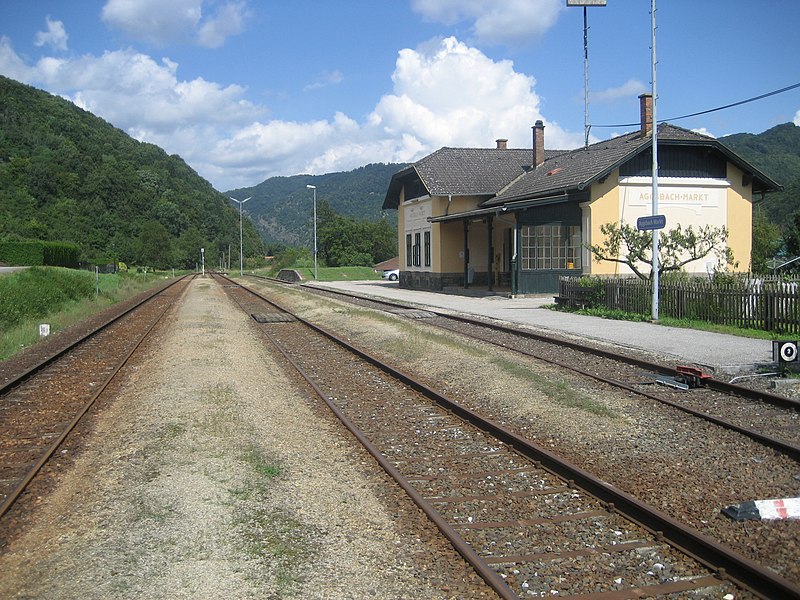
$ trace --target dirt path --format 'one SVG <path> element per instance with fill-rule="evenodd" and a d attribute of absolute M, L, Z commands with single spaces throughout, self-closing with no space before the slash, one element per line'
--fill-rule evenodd
<path fill-rule="evenodd" d="M 79 598 L 446 598 L 452 595 L 438 575 L 424 573 L 425 540 L 401 534 L 394 523 L 412 509 L 386 501 L 381 490 L 381 475 L 332 420 L 320 428 L 303 393 L 297 392 L 262 346 L 246 316 L 233 307 L 217 284 L 195 279 L 151 355 L 130 372 L 123 393 L 97 417 L 95 432 L 54 494 L 44 499 L 27 531 L 0 555 L 0 597 Z"/>

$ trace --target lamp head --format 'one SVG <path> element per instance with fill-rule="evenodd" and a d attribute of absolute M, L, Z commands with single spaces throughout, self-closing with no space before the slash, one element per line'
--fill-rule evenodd
<path fill-rule="evenodd" d="M 316 189 L 316 187 L 317 186 L 308 184 L 305 186 L 309 189 Z"/>

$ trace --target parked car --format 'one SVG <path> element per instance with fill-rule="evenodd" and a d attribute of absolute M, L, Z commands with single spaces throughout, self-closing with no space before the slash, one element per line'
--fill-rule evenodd
<path fill-rule="evenodd" d="M 391 281 L 397 281 L 399 278 L 399 269 L 391 269 L 382 271 L 382 278 Z"/>

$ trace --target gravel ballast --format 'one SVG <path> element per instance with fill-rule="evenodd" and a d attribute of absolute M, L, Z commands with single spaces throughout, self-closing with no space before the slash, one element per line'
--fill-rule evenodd
<path fill-rule="evenodd" d="M 0 597 L 73 598 L 221 598 L 450 598 L 448 574 L 427 573 L 424 566 L 427 547 L 425 536 L 435 536 L 410 502 L 388 490 L 387 481 L 369 456 L 359 450 L 335 420 L 318 418 L 309 396 L 286 378 L 248 320 L 226 297 L 220 285 L 197 278 L 171 320 L 145 350 L 146 358 L 128 370 L 121 394 L 95 417 L 94 429 L 53 494 L 41 499 L 24 532 L 0 554 Z M 420 526 L 408 532 L 400 528 L 407 519 Z"/>

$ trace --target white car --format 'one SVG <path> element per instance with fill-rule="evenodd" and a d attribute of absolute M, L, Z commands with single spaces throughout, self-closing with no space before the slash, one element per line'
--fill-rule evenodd
<path fill-rule="evenodd" d="M 399 269 L 391 269 L 382 271 L 382 278 L 391 281 L 397 281 L 399 278 Z"/>

